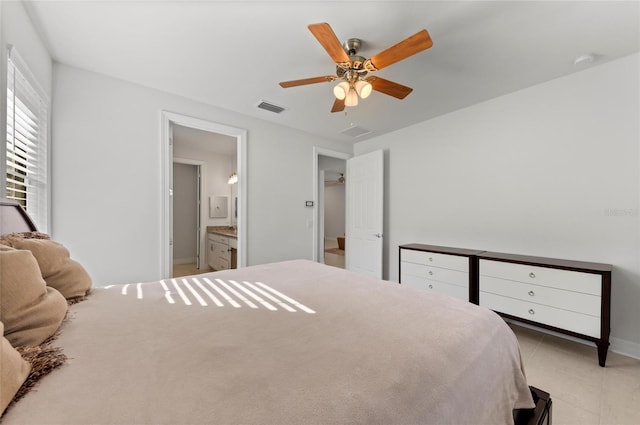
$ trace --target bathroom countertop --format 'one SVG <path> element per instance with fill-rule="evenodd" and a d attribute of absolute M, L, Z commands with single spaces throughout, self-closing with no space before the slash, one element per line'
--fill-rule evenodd
<path fill-rule="evenodd" d="M 230 226 L 207 226 L 207 233 L 211 233 L 229 237 L 236 238 L 237 238 L 237 230 Z"/>

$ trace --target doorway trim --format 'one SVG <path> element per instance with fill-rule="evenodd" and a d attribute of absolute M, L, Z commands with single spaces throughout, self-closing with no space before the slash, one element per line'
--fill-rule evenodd
<path fill-rule="evenodd" d="M 161 269 L 163 278 L 170 278 L 172 274 L 172 180 L 173 154 L 172 123 L 213 133 L 217 133 L 236 138 L 237 146 L 238 204 L 238 226 L 237 230 L 238 252 L 238 267 L 245 267 L 247 262 L 247 142 L 247 130 L 168 111 L 161 111 L 161 133 L 162 163 L 161 178 L 162 220 L 161 239 L 162 243 L 161 252 Z"/>
<path fill-rule="evenodd" d="M 313 200 L 316 207 L 313 223 L 313 246 L 312 255 L 313 261 L 318 262 L 320 258 L 319 248 L 320 238 L 321 236 L 324 240 L 324 235 L 320 235 L 321 228 L 320 224 L 321 216 L 323 213 L 320 208 L 321 207 L 319 185 L 320 183 L 324 184 L 324 179 L 320 182 L 319 173 L 319 157 L 324 156 L 347 160 L 353 157 L 352 154 L 314 146 L 313 149 Z"/>

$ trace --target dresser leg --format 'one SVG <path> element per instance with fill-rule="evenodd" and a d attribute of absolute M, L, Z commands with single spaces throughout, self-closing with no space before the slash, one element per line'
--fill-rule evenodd
<path fill-rule="evenodd" d="M 601 340 L 595 344 L 597 345 L 598 357 L 599 364 L 601 367 L 605 367 L 606 359 L 608 351 L 609 343 L 610 342 L 606 341 Z"/>

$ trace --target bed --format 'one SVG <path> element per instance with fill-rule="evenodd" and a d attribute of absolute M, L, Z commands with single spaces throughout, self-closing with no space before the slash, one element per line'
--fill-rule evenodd
<path fill-rule="evenodd" d="M 153 282 L 142 282 L 94 288 L 84 301 L 70 305 L 67 319 L 52 344 L 63 349 L 68 362 L 50 373 L 20 400 L 9 407 L 2 418 L 2 424 L 331 424 L 343 423 L 390 424 L 501 424 L 534 423 L 534 398 L 526 380 L 518 343 L 512 331 L 498 315 L 476 305 L 305 260 L 294 260 Z M 0 202 L 0 234 L 36 230 L 28 217 L 11 201 Z"/>

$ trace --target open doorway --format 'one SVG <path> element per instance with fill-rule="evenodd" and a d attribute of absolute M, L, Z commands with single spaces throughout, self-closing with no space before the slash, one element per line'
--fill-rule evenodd
<path fill-rule="evenodd" d="M 236 236 L 237 223 L 234 199 L 237 185 L 229 183 L 229 177 L 237 171 L 237 144 L 235 138 L 221 134 L 173 124 L 172 127 L 173 139 L 173 270 L 172 277 L 202 273 L 211 271 L 212 260 L 209 256 L 208 248 L 209 229 L 225 229 L 227 240 Z M 194 261 L 187 261 L 194 256 Z"/>
<path fill-rule="evenodd" d="M 345 248 L 346 240 L 345 236 L 346 212 L 346 187 L 348 183 L 348 177 L 346 173 L 346 160 L 350 158 L 350 154 L 318 148 L 314 148 L 314 198 L 317 215 L 314 221 L 314 243 L 313 260 L 319 262 L 344 268 L 345 264 Z"/>
<path fill-rule="evenodd" d="M 323 176 L 323 189 L 321 199 L 319 203 L 322 206 L 324 246 L 323 252 L 325 264 L 345 269 L 346 206 L 346 160 L 323 156 L 319 156 L 319 167 Z"/>
<path fill-rule="evenodd" d="M 199 119 L 168 112 L 162 112 L 162 140 L 164 149 L 163 188 L 165 195 L 163 199 L 163 239 L 165 243 L 163 250 L 163 276 L 168 277 L 174 276 L 174 252 L 176 248 L 176 224 L 174 219 L 177 200 L 173 164 L 174 160 L 199 165 L 201 178 L 198 190 L 200 194 L 197 209 L 199 215 L 196 262 L 199 272 L 209 271 L 206 246 L 208 228 L 224 226 L 235 227 L 235 262 L 238 268 L 246 266 L 246 131 Z M 236 176 L 235 184 L 230 184 L 229 178 L 232 173 Z M 218 205 L 223 205 L 224 214 L 220 214 Z"/>

